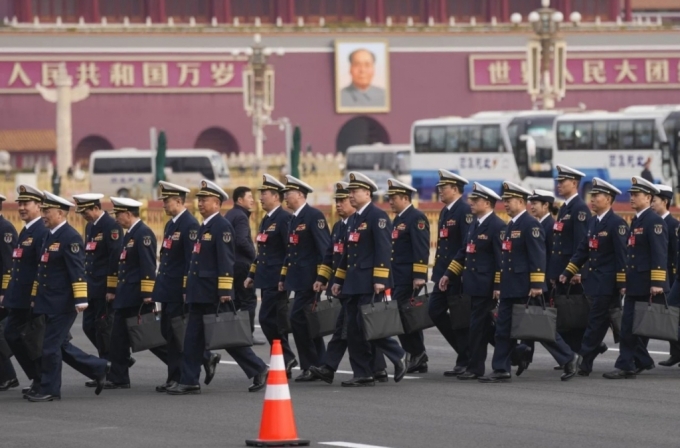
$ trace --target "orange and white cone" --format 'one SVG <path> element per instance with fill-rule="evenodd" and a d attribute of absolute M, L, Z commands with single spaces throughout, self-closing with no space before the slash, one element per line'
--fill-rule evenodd
<path fill-rule="evenodd" d="M 310 441 L 298 439 L 285 365 L 280 340 L 273 340 L 272 353 L 265 395 L 259 435 L 258 439 L 245 441 L 247 446 L 268 447 L 309 446 Z"/>

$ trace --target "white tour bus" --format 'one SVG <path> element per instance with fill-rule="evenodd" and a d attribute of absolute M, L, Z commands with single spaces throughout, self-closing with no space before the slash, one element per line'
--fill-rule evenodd
<path fill-rule="evenodd" d="M 129 148 L 113 150 L 98 150 L 91 153 L 89 166 L 91 190 L 109 196 L 116 196 L 140 198 L 154 196 L 155 158 L 152 151 Z M 209 149 L 170 149 L 166 151 L 165 170 L 166 181 L 192 188 L 197 186 L 202 179 L 209 179 L 224 187 L 228 185 L 230 178 L 229 170 L 220 153 Z"/>
<path fill-rule="evenodd" d="M 641 175 L 646 162 L 650 160 L 650 170 L 656 182 L 676 187 L 677 171 L 676 163 L 672 158 L 664 127 L 663 116 L 632 110 L 622 112 L 587 112 L 575 114 L 565 114 L 558 117 L 555 123 L 555 144 L 553 156 L 554 164 L 564 164 L 587 174 L 581 184 L 581 193 L 586 194 L 590 191 L 592 178 L 599 177 L 619 188 L 625 194 L 617 196 L 617 200 L 626 201 L 630 196 L 626 193 L 630 186 L 631 177 Z"/>
<path fill-rule="evenodd" d="M 378 143 L 370 145 L 357 145 L 349 147 L 346 152 L 346 172 L 357 171 L 366 175 L 377 183 L 381 192 L 387 190 L 387 179 L 391 177 L 406 183 L 410 185 L 412 181 L 411 172 L 411 152 L 410 145 L 406 144 L 387 144 Z"/>
<path fill-rule="evenodd" d="M 554 185 L 552 178 L 552 131 L 554 120 L 561 113 L 557 111 L 501 111 L 497 112 L 480 112 L 468 118 L 450 117 L 415 121 L 412 128 L 412 157 L 411 161 L 413 184 L 422 197 L 429 198 L 436 190 L 439 169 L 446 169 L 462 176 L 472 182 L 477 181 L 499 193 L 502 189 L 502 182 L 507 179 L 531 189 L 538 188 L 552 190 Z"/>

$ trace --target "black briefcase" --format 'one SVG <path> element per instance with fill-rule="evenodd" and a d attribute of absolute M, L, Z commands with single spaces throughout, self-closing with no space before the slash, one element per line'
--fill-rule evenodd
<path fill-rule="evenodd" d="M 167 343 L 162 335 L 161 328 L 160 315 L 155 311 L 144 314 L 140 314 L 144 303 L 139 307 L 138 315 L 126 319 L 126 323 L 132 351 L 134 353 L 162 346 Z"/>
<path fill-rule="evenodd" d="M 404 330 L 399 311 L 399 307 L 397 301 L 386 301 L 384 294 L 381 301 L 375 303 L 375 294 L 370 304 L 361 305 L 360 309 L 363 325 L 363 330 L 364 336 L 367 341 L 381 339 L 402 334 L 404 334 Z"/>
<path fill-rule="evenodd" d="M 294 300 L 293 298 L 288 298 L 288 297 L 284 300 L 280 300 L 277 304 L 276 312 L 277 326 L 279 334 L 283 335 L 288 334 L 292 332 L 292 326 L 290 320 L 290 316 Z"/>
<path fill-rule="evenodd" d="M 31 316 L 27 322 L 18 328 L 20 336 L 28 357 L 32 360 L 36 360 L 42 356 L 42 352 L 45 330 L 45 318 L 43 314 L 38 316 L 31 314 Z"/>
<path fill-rule="evenodd" d="M 312 339 L 325 336 L 334 333 L 338 316 L 342 309 L 339 299 L 334 299 L 329 296 L 326 301 L 320 301 L 320 293 L 317 293 L 315 300 L 312 304 L 305 306 L 304 310 L 308 326 L 309 335 Z"/>
<path fill-rule="evenodd" d="M 232 301 L 228 301 L 233 309 L 219 314 L 219 303 L 217 306 L 215 314 L 208 314 L 203 316 L 205 342 L 207 350 L 212 350 L 245 347 L 249 347 L 253 345 L 253 338 L 250 325 L 250 318 L 247 310 L 243 310 L 237 311 Z"/>
<path fill-rule="evenodd" d="M 609 314 L 610 326 L 612 330 L 615 343 L 618 343 L 619 341 L 621 330 L 621 325 L 623 310 L 619 306 L 615 308 L 609 308 Z"/>
<path fill-rule="evenodd" d="M 560 332 L 572 330 L 583 329 L 587 327 L 590 308 L 590 302 L 584 294 L 570 294 L 571 285 L 569 285 L 566 295 L 556 295 L 554 298 L 554 307 L 558 310 L 557 317 L 557 331 Z"/>
<path fill-rule="evenodd" d="M 111 344 L 111 336 L 112 332 L 114 315 L 113 312 L 107 304 L 105 314 L 97 317 L 95 321 L 95 336 L 97 348 L 100 353 L 107 354 L 109 353 Z"/>
<path fill-rule="evenodd" d="M 554 308 L 546 307 L 544 298 L 541 294 L 539 301 L 540 305 L 536 306 L 530 305 L 531 298 L 524 304 L 517 304 L 513 305 L 512 314 L 511 335 L 511 339 L 531 340 L 541 342 L 556 343 L 556 328 L 558 311 Z"/>
<path fill-rule="evenodd" d="M 4 319 L 0 321 L 0 360 L 7 360 L 11 358 L 12 354 L 11 348 L 10 348 L 5 339 L 4 334 L 5 322 L 7 321 Z"/>
<path fill-rule="evenodd" d="M 453 330 L 458 330 L 465 329 L 470 327 L 471 313 L 471 297 L 468 295 L 459 293 L 457 294 L 448 294 L 447 299 L 450 317 Z"/>
<path fill-rule="evenodd" d="M 665 294 L 663 295 L 664 303 L 662 304 L 653 303 L 651 295 L 648 302 L 636 302 L 633 326 L 633 334 L 638 336 L 661 340 L 672 342 L 677 342 L 680 317 L 680 308 L 668 305 Z"/>
<path fill-rule="evenodd" d="M 179 351 L 182 352 L 184 351 L 184 342 L 186 333 L 187 323 L 187 317 L 183 311 L 182 316 L 176 316 L 171 319 L 171 329 L 173 336 L 174 342 Z"/>
<path fill-rule="evenodd" d="M 412 296 L 409 301 L 401 306 L 400 311 L 404 332 L 407 334 L 433 327 L 434 323 L 431 318 L 429 312 L 429 301 L 430 295 L 425 285 L 425 293 L 416 297 L 415 295 L 418 291 L 414 290 Z"/>

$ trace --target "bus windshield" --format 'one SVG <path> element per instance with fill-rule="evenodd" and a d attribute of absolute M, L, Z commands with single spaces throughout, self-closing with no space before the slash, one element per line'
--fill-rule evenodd
<path fill-rule="evenodd" d="M 556 116 L 548 117 L 519 117 L 512 120 L 508 127 L 508 135 L 513 152 L 518 159 L 518 166 L 521 172 L 524 168 L 527 173 L 520 173 L 521 177 L 531 176 L 547 178 L 552 177 L 553 126 Z M 531 137 L 535 144 L 535 154 L 526 154 L 527 159 L 525 164 L 523 159 L 527 146 L 526 137 Z"/>
<path fill-rule="evenodd" d="M 409 173 L 411 169 L 409 160 L 410 156 L 409 151 L 402 151 L 388 152 L 380 151 L 370 152 L 372 151 L 360 152 L 347 152 L 347 171 L 357 171 L 380 170 L 389 171 L 396 175 Z"/>

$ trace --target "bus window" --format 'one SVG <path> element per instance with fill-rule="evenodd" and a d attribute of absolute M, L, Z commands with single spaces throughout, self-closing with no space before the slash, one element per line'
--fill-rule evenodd
<path fill-rule="evenodd" d="M 430 129 L 426 127 L 419 127 L 414 130 L 415 152 L 418 153 L 426 153 L 430 152 Z"/>
<path fill-rule="evenodd" d="M 456 153 L 461 152 L 459 141 L 460 127 L 456 126 L 447 126 L 446 147 L 446 153 Z"/>
<path fill-rule="evenodd" d="M 94 162 L 93 174 L 106 174 L 129 173 L 152 173 L 151 159 L 146 157 L 129 157 L 127 158 L 96 158 Z"/>
<path fill-rule="evenodd" d="M 609 121 L 607 126 L 608 130 L 608 149 L 619 149 L 619 142 L 618 144 L 619 139 L 618 122 L 616 121 Z"/>
<path fill-rule="evenodd" d="M 482 129 L 482 150 L 485 152 L 501 152 L 500 129 L 498 126 L 484 126 Z"/>
<path fill-rule="evenodd" d="M 469 133 L 468 144 L 468 152 L 472 153 L 477 152 L 481 152 L 482 148 L 481 136 L 482 126 L 468 126 Z"/>
<path fill-rule="evenodd" d="M 592 135 L 593 123 L 591 122 L 580 122 L 575 124 L 574 136 L 576 137 L 576 141 L 575 145 L 576 149 L 593 149 Z"/>
<path fill-rule="evenodd" d="M 608 134 L 608 123 L 603 121 L 595 122 L 593 130 L 594 134 L 593 143 L 594 141 L 594 149 L 609 149 Z"/>
<path fill-rule="evenodd" d="M 634 127 L 632 121 L 619 121 L 619 149 L 634 149 Z"/>
<path fill-rule="evenodd" d="M 655 137 L 656 133 L 653 121 L 646 120 L 644 121 L 635 121 L 634 125 L 635 137 L 634 136 L 635 144 L 635 148 L 640 149 L 652 149 L 650 148 L 658 149 L 658 145 L 655 144 Z"/>
<path fill-rule="evenodd" d="M 430 152 L 437 153 L 441 153 L 445 152 L 446 144 L 446 128 L 442 126 L 432 127 L 430 131 Z"/>
<path fill-rule="evenodd" d="M 574 141 L 574 123 L 568 122 L 562 122 L 564 123 L 559 123 L 557 131 L 558 147 L 561 150 L 567 150 L 574 149 L 575 146 Z"/>

